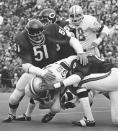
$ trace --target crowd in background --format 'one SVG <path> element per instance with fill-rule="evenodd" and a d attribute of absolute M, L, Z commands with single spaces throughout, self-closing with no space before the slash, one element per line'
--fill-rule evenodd
<path fill-rule="evenodd" d="M 117 61 L 118 57 L 118 45 L 117 47 L 118 41 L 118 0 L 0 0 L 0 14 L 4 19 L 3 18 L 3 23 L 0 27 L 0 67 L 1 81 L 3 86 L 14 87 L 17 82 L 18 79 L 22 73 L 21 69 L 17 67 L 21 64 L 20 62 L 16 56 L 15 51 L 15 40 L 14 40 L 16 33 L 23 30 L 28 20 L 32 18 L 37 18 L 38 20 L 38 15 L 42 9 L 49 7 L 50 8 L 55 9 L 56 13 L 57 13 L 58 19 L 67 19 L 68 17 L 68 9 L 69 9 L 71 5 L 78 4 L 83 8 L 84 12 L 84 14 L 90 14 L 98 18 L 98 20 L 108 26 L 110 29 L 111 34 L 105 39 L 99 47 L 100 50 L 103 57 L 109 58 L 109 59 Z M 3 80 L 6 80 L 8 84 L 6 85 Z"/>

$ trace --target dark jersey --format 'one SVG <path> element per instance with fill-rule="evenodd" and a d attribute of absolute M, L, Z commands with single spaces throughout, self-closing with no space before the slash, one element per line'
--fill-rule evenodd
<path fill-rule="evenodd" d="M 57 34 L 56 38 L 55 38 L 57 42 L 57 46 L 58 56 L 59 60 L 70 56 L 71 55 L 72 55 L 76 54 L 74 50 L 70 45 L 69 47 L 66 43 L 66 40 L 64 35 L 60 35 L 66 33 L 65 30 L 66 25 L 67 27 L 68 22 L 66 21 L 57 21 L 56 24 L 57 25 L 56 28 L 56 32 L 60 32 L 61 33 Z"/>
<path fill-rule="evenodd" d="M 75 60 L 73 60 L 71 64 L 72 68 L 73 72 L 72 70 L 73 74 L 75 73 L 79 75 L 82 79 L 86 76 L 90 74 L 97 73 L 106 73 L 110 71 L 111 69 L 112 68 L 116 66 L 110 62 L 106 61 L 104 61 L 95 56 L 91 55 L 93 56 L 88 56 L 88 61 L 89 61 L 87 65 L 85 66 L 81 65 L 79 61 Z"/>
<path fill-rule="evenodd" d="M 58 51 L 58 55 L 59 59 L 62 59 L 70 56 L 71 55 L 75 55 L 76 54 L 74 50 L 71 46 L 67 46 L 67 44 L 60 44 L 60 43 L 57 45 L 58 49 L 57 47 Z M 56 22 L 58 26 L 58 28 L 61 30 L 59 31 L 64 30 L 65 32 L 65 28 L 68 24 L 68 22 L 66 21 L 58 21 Z M 59 34 L 58 39 L 63 40 L 61 39 L 65 39 L 66 38 L 61 35 L 60 36 Z"/>
<path fill-rule="evenodd" d="M 33 64 L 33 65 L 41 68 L 58 60 L 59 58 L 58 59 L 57 48 L 58 48 L 56 44 L 57 44 L 58 41 L 61 45 L 62 44 L 69 46 L 69 42 L 70 38 L 68 37 L 64 31 L 62 33 L 56 24 L 50 24 L 50 25 L 45 27 L 44 36 L 45 36 L 45 40 L 42 46 L 40 46 L 40 42 L 38 47 L 38 45 L 34 46 L 32 44 L 28 36 L 26 31 L 25 30 L 16 36 L 16 42 L 18 55 L 22 58 L 23 62 L 26 63 L 28 62 Z M 64 39 L 65 40 L 60 40 L 58 39 L 58 35 L 63 37 Z"/>

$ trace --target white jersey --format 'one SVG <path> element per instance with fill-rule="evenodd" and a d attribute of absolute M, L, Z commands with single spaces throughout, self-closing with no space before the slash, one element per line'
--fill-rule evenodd
<path fill-rule="evenodd" d="M 101 25 L 97 20 L 96 18 L 90 15 L 84 15 L 83 19 L 79 26 L 77 27 L 73 26 L 70 22 L 69 25 L 70 29 L 69 27 L 70 33 L 72 29 L 76 30 L 73 32 L 75 36 L 80 42 L 83 47 L 83 49 L 89 50 L 88 49 L 90 48 L 91 44 L 96 38 L 97 33 L 99 30 L 101 26 Z M 70 19 L 66 20 L 69 21 L 69 20 Z"/>
<path fill-rule="evenodd" d="M 61 60 L 52 64 L 49 65 L 45 68 L 47 69 L 53 72 L 53 73 L 56 77 L 56 81 L 54 83 L 62 81 L 66 78 L 69 71 L 68 69 L 70 68 L 72 61 L 76 59 L 78 57 L 74 55 L 72 56 L 71 56 L 67 58 Z M 65 68 L 62 63 L 65 63 L 63 64 L 67 67 Z"/>

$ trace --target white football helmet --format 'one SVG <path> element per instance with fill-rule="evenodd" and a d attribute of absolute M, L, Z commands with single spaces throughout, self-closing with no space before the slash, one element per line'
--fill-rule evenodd
<path fill-rule="evenodd" d="M 79 26 L 83 18 L 83 12 L 82 8 L 78 5 L 76 5 L 72 6 L 69 10 L 69 17 L 71 24 L 75 26 Z"/>

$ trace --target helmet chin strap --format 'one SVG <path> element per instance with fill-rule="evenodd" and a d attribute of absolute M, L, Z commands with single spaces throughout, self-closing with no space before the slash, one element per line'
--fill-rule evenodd
<path fill-rule="evenodd" d="M 70 25 L 71 23 L 73 27 L 77 28 L 81 23 L 84 17 L 82 17 L 79 22 L 75 22 L 71 20 L 71 21 Z"/>
<path fill-rule="evenodd" d="M 32 39 L 29 37 L 30 41 L 31 39 L 31 44 L 34 46 L 42 46 L 45 42 L 45 38 L 43 34 L 41 38 L 39 41 L 36 41 Z"/>
<path fill-rule="evenodd" d="M 77 23 L 77 24 L 73 22 L 70 23 L 73 28 L 77 28 L 80 24 L 82 22 Z"/>

